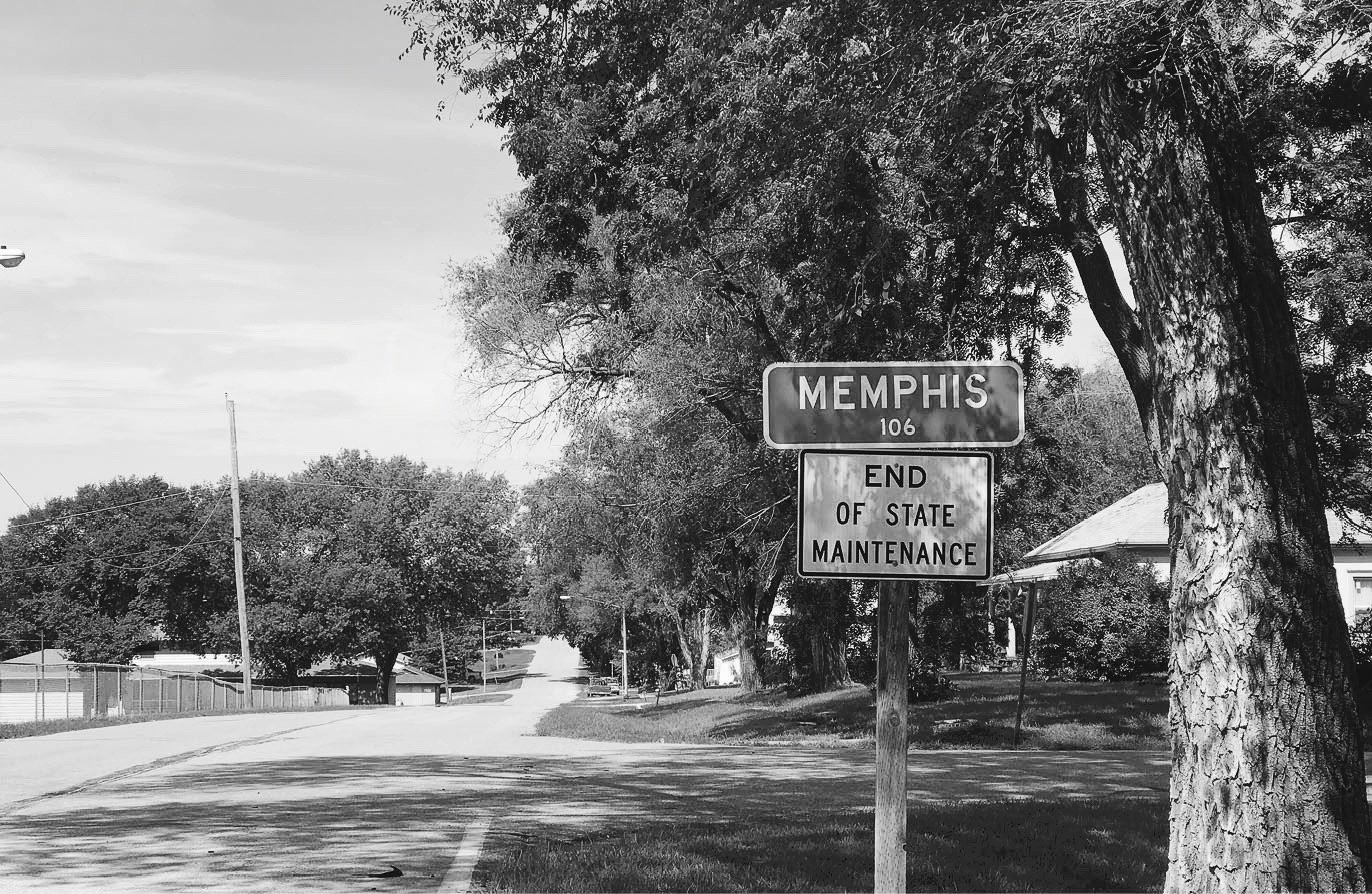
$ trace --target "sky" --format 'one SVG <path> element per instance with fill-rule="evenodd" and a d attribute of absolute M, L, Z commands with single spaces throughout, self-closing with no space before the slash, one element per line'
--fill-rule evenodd
<path fill-rule="evenodd" d="M 0 475 L 0 525 L 26 507 L 117 476 L 156 474 L 179 486 L 218 480 L 230 470 L 225 394 L 236 402 L 240 469 L 288 475 L 318 456 L 353 447 L 382 457 L 400 454 L 437 466 L 504 474 L 517 484 L 530 480 L 556 453 L 556 436 L 509 442 L 474 380 L 472 360 L 444 303 L 447 266 L 492 255 L 500 245 L 493 209 L 521 185 L 496 129 L 477 122 L 478 100 L 438 83 L 431 66 L 418 56 L 401 58 L 409 32 L 378 3 L 355 0 L 74 2 L 10 4 L 0 34 L 0 242 L 28 253 L 20 267 L 0 270 Z M 1067 353 L 1086 358 L 1102 352 L 1103 338 L 1083 320 Z"/>
<path fill-rule="evenodd" d="M 555 452 L 549 441 L 508 446 L 475 386 L 455 322 L 443 305 L 447 265 L 492 255 L 500 244 L 493 208 L 521 185 L 496 129 L 477 122 L 477 101 L 438 83 L 431 66 L 418 57 L 400 59 L 409 32 L 377 2 L 121 2 L 10 5 L 0 35 L 0 76 L 4 100 L 0 130 L 0 243 L 23 248 L 28 258 L 0 278 L 0 470 L 30 504 L 72 493 L 78 486 L 119 476 L 157 474 L 178 486 L 216 480 L 230 469 L 225 394 L 235 400 L 241 470 L 290 473 L 320 455 L 354 448 L 528 480 Z M 0 519 L 24 512 L 24 502 L 0 481 Z"/>

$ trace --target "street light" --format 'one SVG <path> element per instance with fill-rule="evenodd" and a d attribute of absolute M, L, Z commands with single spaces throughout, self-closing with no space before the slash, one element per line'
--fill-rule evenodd
<path fill-rule="evenodd" d="M 0 245 L 0 267 L 11 268 L 16 267 L 23 261 L 26 256 L 24 252 L 16 248 L 11 248 L 4 245 Z"/>
<path fill-rule="evenodd" d="M 628 676 L 627 623 L 626 604 L 621 603 L 617 606 L 621 609 L 621 637 L 622 641 L 621 656 L 621 701 L 627 701 Z M 558 597 L 562 601 L 568 601 L 574 598 L 582 599 L 614 608 L 616 604 L 595 598 L 582 595 L 563 594 Z"/>

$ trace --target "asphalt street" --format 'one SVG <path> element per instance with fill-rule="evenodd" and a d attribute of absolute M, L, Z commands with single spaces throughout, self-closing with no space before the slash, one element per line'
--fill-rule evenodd
<path fill-rule="evenodd" d="M 578 694 L 579 655 L 561 640 L 542 640 L 525 684 L 504 704 L 188 718 L 0 742 L 0 891 L 469 891 L 481 849 L 503 837 L 530 833 L 558 836 L 647 823 L 794 815 L 799 805 L 816 811 L 871 807 L 873 785 L 872 755 L 864 750 L 605 743 L 531 736 L 541 714 Z M 948 751 L 911 753 L 910 800 L 1163 794 L 1167 788 L 1168 756 L 1155 752 L 1082 753 Z"/>

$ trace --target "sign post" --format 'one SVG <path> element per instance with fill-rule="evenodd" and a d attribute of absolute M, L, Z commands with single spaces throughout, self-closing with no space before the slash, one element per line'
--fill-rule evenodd
<path fill-rule="evenodd" d="M 909 615 L 909 580 L 987 580 L 992 572 L 992 456 L 984 452 L 954 452 L 943 448 L 1014 446 L 1024 437 L 1024 377 L 1017 363 L 1002 361 L 975 363 L 789 363 L 769 365 L 763 376 L 764 437 L 773 448 L 802 448 L 798 469 L 797 571 L 801 577 L 879 579 L 878 616 L 874 887 L 877 892 L 906 891 Z"/>
<path fill-rule="evenodd" d="M 909 630 L 908 589 L 911 585 L 903 581 L 882 581 L 879 586 L 877 627 L 878 649 L 876 723 L 876 778 L 874 834 L 875 847 L 874 888 L 875 892 L 904 892 L 906 888 L 907 844 L 907 791 Z"/>

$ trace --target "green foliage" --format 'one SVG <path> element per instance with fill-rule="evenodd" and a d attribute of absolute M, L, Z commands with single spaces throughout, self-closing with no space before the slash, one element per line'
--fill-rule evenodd
<path fill-rule="evenodd" d="M 1065 565 L 1056 579 L 1043 585 L 1038 600 L 1032 650 L 1032 667 L 1049 677 L 1073 680 L 1122 680 L 1166 669 L 1168 652 L 1167 588 L 1157 580 L 1150 566 L 1134 561 L 1126 555 L 1108 555 L 1100 561 L 1073 562 Z"/>
<path fill-rule="evenodd" d="M 502 479 L 434 470 L 400 457 L 382 460 L 352 450 L 316 461 L 288 480 L 257 473 L 242 483 L 246 588 L 253 659 L 258 671 L 274 677 L 294 677 L 325 656 L 349 660 L 366 653 L 385 665 L 441 624 L 452 626 L 516 595 L 523 560 L 512 530 L 516 496 Z M 155 640 L 170 640 L 190 649 L 236 653 L 239 644 L 226 487 L 196 488 L 182 494 L 158 477 L 89 485 L 18 518 L 0 541 L 0 647 L 12 655 L 36 649 L 40 639 L 82 661 L 125 661 L 136 648 Z"/>
<path fill-rule="evenodd" d="M 737 433 L 714 422 L 707 409 L 682 410 L 668 422 L 637 403 L 589 416 L 578 422 L 554 471 L 525 490 L 521 532 L 529 545 L 531 562 L 527 570 L 530 612 L 543 619 L 545 631 L 565 634 L 601 667 L 619 650 L 619 605 L 629 607 L 631 668 L 691 664 L 699 679 L 702 625 L 756 618 L 758 607 L 737 597 L 755 595 L 759 544 L 749 530 L 786 524 L 774 505 L 781 498 L 770 475 L 749 479 L 749 462 L 777 462 L 755 447 L 740 447 Z M 760 503 L 765 511 L 749 518 Z"/>
<path fill-rule="evenodd" d="M 911 702 L 926 702 L 937 701 L 951 697 L 956 687 L 948 677 L 943 674 L 938 663 L 929 659 L 921 653 L 916 652 L 911 655 L 908 670 L 908 697 Z"/>
<path fill-rule="evenodd" d="M 1360 611 L 1349 631 L 1357 683 L 1364 692 L 1372 691 L 1372 612 Z"/>
<path fill-rule="evenodd" d="M 512 529 L 516 497 L 503 479 L 431 469 L 401 456 L 383 460 L 354 450 L 320 458 L 287 480 L 255 475 L 243 485 L 245 540 L 250 544 L 249 573 L 250 635 L 256 646 L 253 660 L 277 676 L 293 677 L 324 656 L 346 661 L 367 654 L 388 674 L 397 654 L 425 641 L 434 629 L 445 626 L 455 637 L 464 620 L 480 616 L 487 607 L 503 604 L 516 595 L 521 573 L 520 551 Z M 227 634 L 231 618 L 221 618 Z"/>
<path fill-rule="evenodd" d="M 0 541 L 0 649 L 16 654 L 37 649 L 40 637 L 48 646 L 67 650 L 76 661 L 125 661 L 135 649 L 159 635 L 196 644 L 212 639 L 211 615 L 232 607 L 234 596 L 227 543 L 228 499 L 223 489 L 197 488 L 185 493 L 156 476 L 144 478 L 123 478 L 79 488 L 74 496 L 56 498 L 12 520 L 10 529 Z"/>
<path fill-rule="evenodd" d="M 999 568 L 1013 567 L 1026 552 L 1159 477 L 1148 449 L 1131 393 L 1116 363 L 1085 371 L 1070 367 L 1040 366 L 1040 378 L 1032 384 L 1026 396 L 1026 437 L 1018 446 L 998 451 L 996 467 L 997 484 L 995 507 L 996 557 Z"/>

